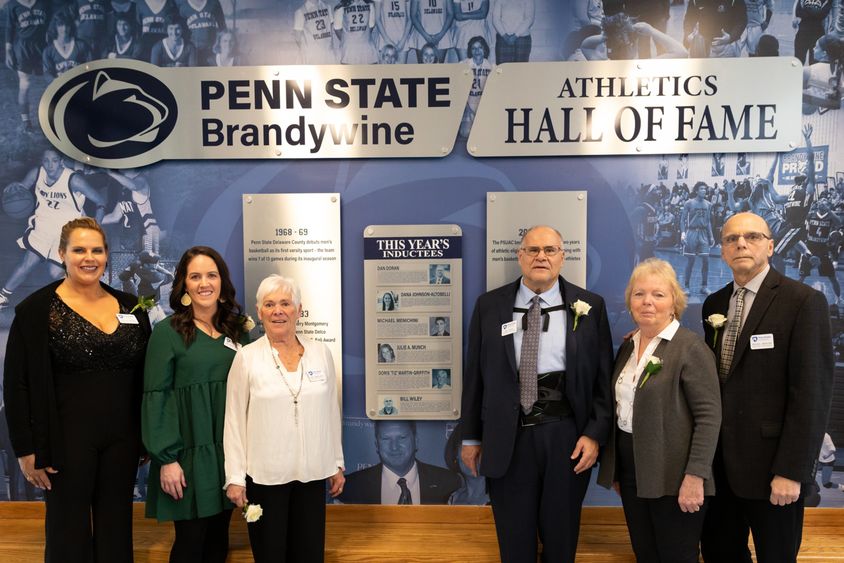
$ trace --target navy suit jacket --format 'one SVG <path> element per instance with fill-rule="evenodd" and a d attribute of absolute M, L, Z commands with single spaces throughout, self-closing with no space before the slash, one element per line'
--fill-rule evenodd
<path fill-rule="evenodd" d="M 481 295 L 477 300 L 470 325 L 466 366 L 464 375 L 461 422 L 464 440 L 480 440 L 482 447 L 480 474 L 495 478 L 503 476 L 510 465 L 519 424 L 520 396 L 513 334 L 502 336 L 502 324 L 513 321 L 513 307 L 521 279 Z M 610 384 L 613 362 L 611 337 L 604 300 L 598 295 L 573 285 L 560 277 L 560 287 L 566 311 L 566 369 L 565 394 L 573 409 L 573 415 L 578 433 L 593 438 L 601 445 L 606 443 L 612 419 Z M 592 306 L 591 312 L 579 319 L 577 330 L 573 331 L 574 315 L 570 305 L 579 299 Z"/>
<path fill-rule="evenodd" d="M 834 365 L 827 301 L 823 294 L 804 284 L 788 278 L 771 268 L 760 287 L 737 340 L 731 367 L 721 387 L 723 417 L 719 445 L 730 487 L 741 498 L 765 500 L 770 497 L 770 482 L 775 474 L 806 484 L 815 480 L 814 469 L 829 414 Z M 714 329 L 704 321 L 709 315 L 719 313 L 726 316 L 733 287 L 732 282 L 705 300 L 702 310 L 707 345 L 713 346 Z M 773 334 L 774 348 L 751 350 L 751 335 Z M 718 341 L 714 349 L 718 365 L 724 328 L 718 331 Z"/>
<path fill-rule="evenodd" d="M 420 489 L 420 504 L 447 504 L 452 493 L 462 485 L 459 476 L 450 470 L 421 462 L 416 460 Z M 381 482 L 383 462 L 371 467 L 357 471 L 346 476 L 343 493 L 337 497 L 342 502 L 348 504 L 382 504 L 381 493 Z"/>

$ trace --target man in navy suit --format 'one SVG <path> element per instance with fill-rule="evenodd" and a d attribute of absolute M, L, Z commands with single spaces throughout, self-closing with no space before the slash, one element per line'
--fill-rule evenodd
<path fill-rule="evenodd" d="M 350 504 L 446 504 L 452 493 L 461 486 L 461 481 L 457 474 L 447 469 L 424 463 L 416 459 L 417 444 L 416 425 L 414 421 L 402 421 L 380 420 L 375 422 L 375 448 L 382 462 L 371 467 L 349 474 L 346 479 L 343 492 L 338 498 L 342 503 Z"/>
<path fill-rule="evenodd" d="M 834 367 L 827 302 L 822 293 L 786 277 L 769 266 L 774 246 L 771 231 L 763 218 L 752 213 L 739 213 L 728 219 L 721 232 L 722 258 L 732 271 L 734 281 L 707 298 L 702 308 L 706 340 L 714 349 L 719 367 L 723 414 L 720 436 L 713 466 L 716 494 L 706 516 L 701 547 L 706 563 L 751 563 L 747 537 L 751 530 L 758 563 L 795 563 L 802 538 L 804 498 L 815 478 L 815 465 L 828 418 Z M 729 320 L 718 328 L 721 315 Z M 733 322 L 734 347 L 730 335 Z"/>
<path fill-rule="evenodd" d="M 461 457 L 472 473 L 486 475 L 494 515 L 502 563 L 536 563 L 538 534 L 543 546 L 543 562 L 573 562 L 577 545 L 581 507 L 592 468 L 608 435 L 611 419 L 610 385 L 612 362 L 611 336 L 603 298 L 569 283 L 559 275 L 564 258 L 561 234 L 551 227 L 539 226 L 529 229 L 521 241 L 518 257 L 522 278 L 478 297 L 470 325 L 462 405 L 463 444 Z M 532 302 L 542 307 L 535 317 L 539 325 L 539 352 L 532 368 L 521 347 L 528 332 L 523 321 Z M 520 367 L 537 375 L 536 401 L 529 407 L 525 406 L 520 389 Z"/>

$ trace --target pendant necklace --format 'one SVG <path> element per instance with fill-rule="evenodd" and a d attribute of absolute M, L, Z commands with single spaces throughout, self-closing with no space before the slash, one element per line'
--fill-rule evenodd
<path fill-rule="evenodd" d="M 299 375 L 299 385 L 298 389 L 295 393 L 291 386 L 287 381 L 285 374 L 280 365 L 276 359 L 276 355 L 271 352 L 271 355 L 276 368 L 281 376 L 282 380 L 287 388 L 289 393 L 293 399 L 294 409 L 294 423 L 298 428 L 298 398 L 302 390 L 303 384 L 303 370 L 301 357 L 299 361 L 298 371 Z M 271 344 L 271 348 L 274 349 Z"/>

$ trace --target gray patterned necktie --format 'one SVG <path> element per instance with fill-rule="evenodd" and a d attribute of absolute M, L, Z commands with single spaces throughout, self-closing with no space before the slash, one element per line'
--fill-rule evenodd
<path fill-rule="evenodd" d="M 397 483 L 401 489 L 401 493 L 398 502 L 399 505 L 412 505 L 412 496 L 410 491 L 406 483 L 406 478 L 402 477 L 398 479 Z"/>
<path fill-rule="evenodd" d="M 741 326 L 741 321 L 744 304 L 744 299 L 746 288 L 740 287 L 736 292 L 735 308 L 733 317 L 729 322 L 723 339 L 719 370 L 719 374 L 722 380 L 726 379 L 730 369 L 734 355 L 737 339 Z"/>
<path fill-rule="evenodd" d="M 531 305 L 527 313 L 527 328 L 522 338 L 519 371 L 520 385 L 520 403 L 524 414 L 530 413 L 538 397 L 537 374 L 538 357 L 541 326 L 541 316 L 540 297 L 536 294 L 531 301 Z"/>

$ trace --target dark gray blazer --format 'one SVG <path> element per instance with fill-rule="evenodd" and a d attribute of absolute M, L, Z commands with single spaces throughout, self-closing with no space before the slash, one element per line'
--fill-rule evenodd
<path fill-rule="evenodd" d="M 650 377 L 643 387 L 636 389 L 633 414 L 633 437 L 637 490 L 637 497 L 648 498 L 678 495 L 685 473 L 704 478 L 704 495 L 714 495 L 715 489 L 711 469 L 719 433 L 721 418 L 721 405 L 718 376 L 713 355 L 702 339 L 690 330 L 680 327 L 671 341 L 661 341 L 653 354 L 663 360 L 663 368 Z M 609 488 L 616 479 L 615 438 L 618 430 L 615 403 L 615 383 L 633 351 L 632 339 L 621 345 L 616 359 L 612 381 L 613 399 L 613 421 L 610 438 L 602 454 L 598 479 L 598 483 Z"/>

